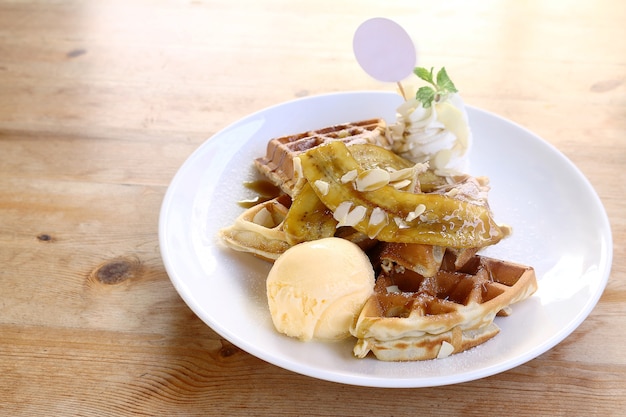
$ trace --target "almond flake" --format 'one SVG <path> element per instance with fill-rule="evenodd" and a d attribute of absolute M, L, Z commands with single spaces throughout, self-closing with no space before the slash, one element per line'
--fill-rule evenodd
<path fill-rule="evenodd" d="M 399 217 L 394 217 L 394 221 L 398 227 L 398 228 L 403 229 L 409 228 L 410 227 L 406 222 L 405 220 Z"/>
<path fill-rule="evenodd" d="M 388 222 L 387 221 L 387 215 L 385 211 L 379 207 L 375 207 L 372 212 L 371 216 L 370 217 L 369 224 L 374 226 Z"/>
<path fill-rule="evenodd" d="M 367 228 L 367 233 L 368 237 L 372 239 L 376 237 L 380 232 L 388 223 L 388 218 L 386 212 L 380 208 L 377 207 L 372 210 Z"/>
<path fill-rule="evenodd" d="M 338 227 L 344 225 L 345 222 L 348 215 L 353 204 L 352 202 L 348 201 L 344 201 L 337 207 L 333 214 L 334 219 L 338 221 Z"/>
<path fill-rule="evenodd" d="M 407 180 L 402 180 L 398 182 L 392 182 L 392 186 L 396 189 L 400 190 L 409 186 L 412 182 L 411 180 L 405 179 Z"/>
<path fill-rule="evenodd" d="M 345 184 L 346 183 L 353 181 L 357 178 L 358 173 L 356 169 L 355 169 L 345 173 L 341 178 L 341 182 Z"/>
<path fill-rule="evenodd" d="M 414 168 L 412 167 L 408 167 L 410 168 L 406 168 L 399 170 L 391 171 L 390 174 L 390 182 L 396 182 L 402 180 L 410 179 L 413 177 L 414 173 Z"/>
<path fill-rule="evenodd" d="M 409 213 L 406 218 L 406 221 L 409 222 L 417 218 L 422 214 L 423 214 L 426 208 L 427 207 L 423 204 L 419 204 L 415 209 L 415 210 Z"/>
<path fill-rule="evenodd" d="M 448 342 L 447 341 L 443 341 L 441 345 L 440 349 L 437 355 L 437 359 L 445 358 L 451 355 L 454 351 L 454 346 Z"/>
<path fill-rule="evenodd" d="M 364 219 L 367 211 L 366 207 L 362 206 L 357 206 L 352 210 L 350 211 L 345 220 L 343 226 L 354 226 Z"/>
<path fill-rule="evenodd" d="M 368 170 L 364 171 L 359 174 L 356 179 L 356 187 L 357 191 L 373 191 L 383 187 L 389 184 L 390 178 L 390 173 L 384 169 L 378 168 Z"/>
<path fill-rule="evenodd" d="M 252 222 L 255 224 L 268 228 L 272 228 L 275 226 L 273 218 L 270 212 L 267 208 L 264 207 L 256 213 L 253 217 Z"/>
<path fill-rule="evenodd" d="M 399 293 L 401 292 L 398 286 L 396 285 L 390 285 L 392 286 L 387 286 L 386 289 L 387 293 Z"/>
<path fill-rule="evenodd" d="M 304 177 L 302 169 L 301 160 L 301 159 L 297 156 L 293 158 L 293 165 L 294 177 L 295 179 L 302 178 Z"/>
<path fill-rule="evenodd" d="M 321 194 L 325 196 L 328 194 L 329 190 L 330 187 L 328 182 L 321 180 L 316 180 L 314 183 L 315 186 Z"/>

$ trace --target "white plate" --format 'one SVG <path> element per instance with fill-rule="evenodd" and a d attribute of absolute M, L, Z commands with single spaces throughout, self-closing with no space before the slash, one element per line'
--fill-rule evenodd
<path fill-rule="evenodd" d="M 264 282 L 270 265 L 249 255 L 235 252 L 223 247 L 215 237 L 219 229 L 230 224 L 241 211 L 236 202 L 251 195 L 241 184 L 256 175 L 251 160 L 264 154 L 267 141 L 273 137 L 350 121 L 379 117 L 392 121 L 401 98 L 392 92 L 351 92 L 305 98 L 275 106 L 251 115 L 222 130 L 197 149 L 178 171 L 165 196 L 160 215 L 160 248 L 167 271 L 177 291 L 194 312 L 216 332 L 240 348 L 272 364 L 308 376 L 346 384 L 382 387 L 419 387 L 445 385 L 478 379 L 511 369 L 532 359 L 553 347 L 574 331 L 593 309 L 605 287 L 610 271 L 612 255 L 612 241 L 609 223 L 601 202 L 586 178 L 566 157 L 539 137 L 507 120 L 474 108 L 468 110 L 475 141 L 471 156 L 471 173 L 491 177 L 490 201 L 497 221 L 514 226 L 514 236 L 487 250 L 485 254 L 535 266 L 540 288 L 531 298 L 514 306 L 512 316 L 495 319 L 502 333 L 481 346 L 442 360 L 406 363 L 385 363 L 372 358 L 357 359 L 352 356 L 353 340 L 337 343 L 300 342 L 279 334 L 274 329 L 267 309 Z"/>

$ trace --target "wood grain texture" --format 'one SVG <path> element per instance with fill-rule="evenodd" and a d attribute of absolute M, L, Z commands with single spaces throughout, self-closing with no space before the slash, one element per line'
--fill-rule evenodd
<path fill-rule="evenodd" d="M 565 0 L 552 2 L 505 0 L 420 2 L 414 1 L 329 1 L 304 2 L 240 0 L 117 0 L 102 2 L 91 0 L 0 0 L 0 416 L 190 416 L 229 415 L 314 416 L 413 415 L 620 416 L 626 408 L 626 359 L 623 321 L 626 314 L 626 141 L 626 3 L 619 0 Z M 535 132 L 562 151 L 586 175 L 605 205 L 613 231 L 614 261 L 608 286 L 595 309 L 576 331 L 555 348 L 522 366 L 489 378 L 451 386 L 420 389 L 379 389 L 347 386 L 298 375 L 266 363 L 238 349 L 201 322 L 182 301 L 168 279 L 158 249 L 158 214 L 167 186 L 181 164 L 207 138 L 239 118 L 273 104 L 313 94 L 351 90 L 388 90 L 393 87 L 374 81 L 360 70 L 351 52 L 351 38 L 359 23 L 372 16 L 388 16 L 403 25 L 417 43 L 420 65 L 446 66 L 467 103 L 500 114 Z"/>

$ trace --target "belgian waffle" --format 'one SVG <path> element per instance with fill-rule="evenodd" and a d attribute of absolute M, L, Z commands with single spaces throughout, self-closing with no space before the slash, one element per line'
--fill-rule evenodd
<path fill-rule="evenodd" d="M 446 252 L 441 269 L 433 277 L 424 277 L 409 269 L 392 268 L 387 270 L 382 269 L 377 279 L 374 293 L 366 303 L 360 315 L 350 331 L 358 340 L 354 350 L 355 356 L 363 358 L 371 351 L 378 359 L 387 361 L 420 360 L 432 359 L 463 351 L 485 342 L 497 334 L 500 329 L 492 322 L 497 314 L 507 315 L 509 306 L 532 295 L 537 289 L 536 277 L 532 267 L 476 255 L 457 270 L 454 266 L 457 256 L 452 252 Z"/>
<path fill-rule="evenodd" d="M 430 277 L 435 275 L 441 268 L 445 251 L 445 247 L 422 244 L 418 244 L 387 242 L 379 242 L 375 248 L 369 254 L 374 266 L 388 271 L 392 268 L 399 272 L 408 269 L 424 277 Z"/>
<path fill-rule="evenodd" d="M 272 183 L 281 188 L 284 193 L 293 197 L 297 188 L 298 179 L 294 172 L 293 159 L 303 152 L 330 141 L 340 140 L 348 144 L 370 143 L 389 148 L 389 144 L 385 136 L 386 122 L 382 119 L 371 119 L 357 122 L 335 125 L 321 129 L 275 138 L 268 142 L 266 156 L 255 159 L 254 163 L 259 172 L 269 179 Z"/>

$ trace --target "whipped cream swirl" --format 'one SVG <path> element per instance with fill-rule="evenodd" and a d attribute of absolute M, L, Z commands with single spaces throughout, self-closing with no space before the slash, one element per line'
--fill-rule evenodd
<path fill-rule="evenodd" d="M 457 93 L 450 95 L 426 108 L 416 99 L 406 100 L 397 110 L 397 121 L 389 126 L 389 136 L 391 140 L 393 151 L 407 159 L 417 163 L 429 163 L 430 168 L 438 175 L 449 176 L 461 174 L 466 172 L 469 164 L 468 155 L 472 140 L 472 135 L 469 127 L 467 114 L 463 101 Z"/>

